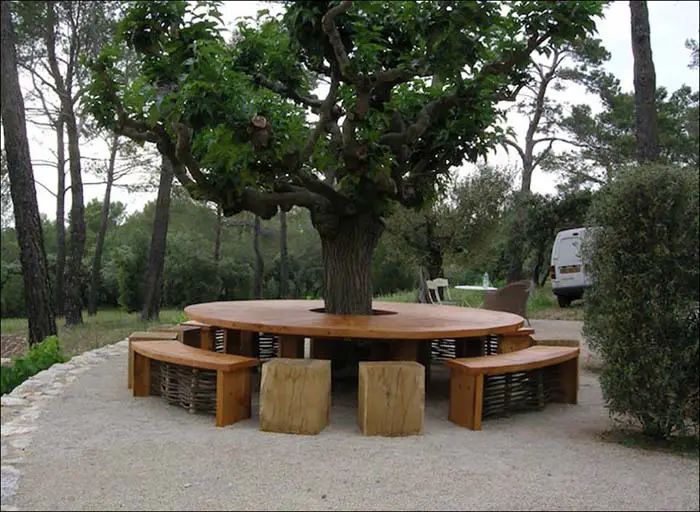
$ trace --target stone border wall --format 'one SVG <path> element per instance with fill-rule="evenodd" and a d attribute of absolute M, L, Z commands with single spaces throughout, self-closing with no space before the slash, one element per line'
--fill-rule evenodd
<path fill-rule="evenodd" d="M 79 375 L 87 371 L 93 366 L 114 356 L 125 356 L 128 348 L 128 340 L 123 340 L 116 343 L 86 352 L 71 358 L 68 362 L 54 365 L 29 378 L 10 392 L 0 398 L 0 413 L 1 417 L 0 428 L 1 463 L 0 472 L 0 504 L 3 510 L 17 510 L 8 504 L 18 487 L 25 454 L 30 453 L 33 433 L 36 429 L 36 421 L 41 415 L 45 405 L 55 397 L 61 395 L 69 384 L 76 380 Z"/>

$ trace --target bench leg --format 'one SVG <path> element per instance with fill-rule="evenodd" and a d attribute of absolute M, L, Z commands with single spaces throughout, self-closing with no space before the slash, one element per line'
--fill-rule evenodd
<path fill-rule="evenodd" d="M 469 375 L 461 371 L 452 368 L 450 378 L 449 420 L 461 426 L 474 430 L 481 430 L 482 411 L 483 401 L 483 375 Z"/>
<path fill-rule="evenodd" d="M 286 335 L 280 335 L 279 340 L 279 357 L 284 358 L 289 358 L 304 359 L 304 336 Z"/>
<path fill-rule="evenodd" d="M 131 348 L 131 342 L 129 339 L 128 352 L 128 359 L 127 382 L 127 388 L 132 390 L 133 374 L 133 364 L 134 356 L 133 352 Z"/>
<path fill-rule="evenodd" d="M 561 381 L 562 395 L 560 400 L 553 400 L 559 402 L 573 404 L 577 404 L 578 382 L 578 357 L 560 364 L 559 369 Z"/>
<path fill-rule="evenodd" d="M 217 371 L 216 406 L 216 427 L 222 427 L 244 419 L 250 418 L 251 414 L 251 379 L 250 370 L 248 368 L 230 372 Z"/>
<path fill-rule="evenodd" d="M 132 351 L 133 357 L 132 375 L 133 395 L 135 397 L 142 397 L 149 396 L 150 392 L 150 361 L 147 357 Z"/>

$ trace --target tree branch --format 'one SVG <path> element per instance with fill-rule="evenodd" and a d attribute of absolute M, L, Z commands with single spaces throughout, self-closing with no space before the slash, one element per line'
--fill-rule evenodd
<path fill-rule="evenodd" d="M 292 88 L 288 86 L 280 81 L 269 79 L 258 72 L 254 77 L 255 83 L 292 100 L 300 104 L 316 109 L 321 107 L 322 103 L 321 99 L 314 95 L 304 95 L 300 94 Z"/>
<path fill-rule="evenodd" d="M 339 32 L 335 23 L 335 18 L 340 14 L 344 13 L 349 10 L 352 5 L 352 1 L 348 0 L 344 0 L 338 5 L 332 8 L 323 16 L 322 21 L 323 29 L 327 36 L 331 45 L 342 77 L 350 82 L 355 83 L 355 76 L 350 74 L 350 61 Z"/>

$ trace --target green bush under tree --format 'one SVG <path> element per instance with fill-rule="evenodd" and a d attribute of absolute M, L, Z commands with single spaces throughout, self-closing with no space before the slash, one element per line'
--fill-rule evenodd
<path fill-rule="evenodd" d="M 27 379 L 43 370 L 47 369 L 56 363 L 61 363 L 66 361 L 67 359 L 63 354 L 61 346 L 56 336 L 52 336 L 45 339 L 41 342 L 30 347 L 26 356 L 14 359 L 11 366 L 4 366 L 0 368 L 0 394 L 4 394 L 8 393 Z"/>
<path fill-rule="evenodd" d="M 631 168 L 623 172 L 596 197 L 591 209 L 591 224 L 600 227 L 585 249 L 593 282 L 586 293 L 584 332 L 592 347 L 599 352 L 605 363 L 600 382 L 611 415 L 638 421 L 646 435 L 664 439 L 675 433 L 682 433 L 698 422 L 699 268 L 698 244 L 699 216 L 698 190 L 699 184 L 697 169 L 651 166 Z"/>

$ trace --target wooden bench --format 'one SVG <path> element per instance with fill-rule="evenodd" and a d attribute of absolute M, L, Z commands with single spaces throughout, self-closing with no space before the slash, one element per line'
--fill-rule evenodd
<path fill-rule="evenodd" d="M 146 342 L 169 340 L 174 340 L 178 339 L 178 333 L 171 330 L 167 331 L 140 331 L 134 332 L 129 335 L 128 342 L 129 346 L 128 351 L 128 362 L 127 385 L 128 389 L 132 389 L 133 363 L 133 359 L 132 342 L 139 341 L 148 341 Z"/>
<path fill-rule="evenodd" d="M 151 395 L 151 362 L 155 361 L 198 369 L 216 371 L 216 425 L 221 427 L 251 417 L 251 376 L 250 369 L 258 364 L 258 359 L 226 354 L 217 353 L 188 346 L 177 341 L 165 340 L 164 341 L 132 342 L 130 347 L 133 354 L 133 396 L 138 397 Z"/>
<path fill-rule="evenodd" d="M 451 369 L 450 386 L 449 420 L 457 424 L 473 430 L 481 430 L 481 426 L 484 402 L 484 376 L 510 375 L 522 372 L 531 372 L 542 369 L 552 369 L 547 381 L 555 381 L 555 389 L 551 401 L 575 404 L 577 400 L 578 382 L 578 361 L 579 349 L 575 347 L 533 346 L 520 350 L 497 355 L 447 360 L 446 365 Z M 541 389 L 540 385 L 530 386 L 527 375 L 525 379 L 524 389 Z M 534 398 L 539 401 L 543 401 L 541 396 Z M 509 390 L 505 389 L 507 401 Z M 528 401 L 533 397 L 527 396 Z"/>

